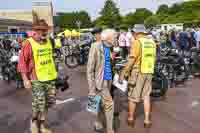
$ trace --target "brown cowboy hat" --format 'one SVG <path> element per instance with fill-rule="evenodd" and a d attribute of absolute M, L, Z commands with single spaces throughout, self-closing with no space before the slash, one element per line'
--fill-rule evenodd
<path fill-rule="evenodd" d="M 46 23 L 47 22 L 43 19 L 39 20 L 37 22 L 33 23 L 33 25 L 32 29 L 35 30 L 49 30 L 51 27 Z"/>

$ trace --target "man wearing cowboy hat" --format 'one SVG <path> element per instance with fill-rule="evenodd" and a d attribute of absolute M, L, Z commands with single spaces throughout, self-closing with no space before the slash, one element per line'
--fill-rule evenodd
<path fill-rule="evenodd" d="M 46 119 L 46 116 L 48 109 L 54 105 L 56 100 L 55 94 L 55 80 L 57 77 L 56 67 L 55 66 L 53 56 L 53 46 L 50 40 L 47 36 L 48 35 L 48 31 L 50 28 L 47 23 L 43 20 L 38 20 L 37 22 L 33 24 L 33 30 L 35 34 L 27 39 L 27 40 L 23 42 L 23 46 L 20 55 L 18 69 L 22 76 L 25 88 L 29 90 L 32 90 L 32 111 L 31 130 L 32 133 L 51 133 L 53 132 L 49 129 L 45 128 L 44 123 Z M 57 47 L 57 43 L 55 43 L 55 47 Z"/>
<path fill-rule="evenodd" d="M 136 24 L 133 30 L 134 32 L 134 36 L 136 40 L 133 43 L 127 65 L 125 67 L 122 72 L 120 76 L 120 81 L 123 81 L 125 73 L 131 73 L 129 76 L 128 80 L 129 84 L 128 89 L 129 87 L 128 96 L 128 119 L 127 121 L 129 126 L 133 127 L 135 122 L 135 113 L 137 103 L 139 103 L 142 99 L 144 103 L 144 109 L 145 115 L 144 126 L 148 128 L 149 127 L 151 126 L 150 113 L 151 111 L 150 94 L 152 90 L 152 75 L 154 72 L 155 61 L 156 55 L 156 46 L 155 42 L 151 39 L 148 38 L 146 33 L 145 26 L 142 24 Z"/>

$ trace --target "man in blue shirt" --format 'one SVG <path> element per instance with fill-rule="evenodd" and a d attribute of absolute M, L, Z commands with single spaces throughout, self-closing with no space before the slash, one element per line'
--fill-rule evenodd
<path fill-rule="evenodd" d="M 100 113 L 101 115 L 103 111 L 104 112 L 106 121 L 106 133 L 114 133 L 113 126 L 113 119 L 114 105 L 112 97 L 110 93 L 110 91 L 112 83 L 112 70 L 111 61 L 110 48 L 114 45 L 115 39 L 115 34 L 116 34 L 115 30 L 109 29 L 105 29 L 101 34 L 101 41 L 98 41 L 92 44 L 89 55 L 87 67 L 87 75 L 89 87 L 89 96 L 97 96 L 95 95 L 101 96 L 101 106 Z M 95 124 L 95 127 L 96 131 L 102 131 L 102 129 L 104 129 L 102 122 L 99 115 L 98 114 L 98 119 Z"/>
<path fill-rule="evenodd" d="M 185 28 L 183 31 L 179 33 L 179 40 L 180 48 L 183 55 L 184 53 L 188 48 L 189 46 L 189 36 L 187 32 L 186 33 Z"/>

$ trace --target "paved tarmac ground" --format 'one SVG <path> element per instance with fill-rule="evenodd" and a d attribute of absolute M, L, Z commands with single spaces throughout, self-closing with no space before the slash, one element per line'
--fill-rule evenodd
<path fill-rule="evenodd" d="M 143 109 L 142 105 L 138 105 L 136 125 L 135 128 L 130 128 L 126 125 L 127 105 L 127 100 L 126 96 L 118 91 L 115 92 L 115 100 L 117 104 L 116 107 L 120 113 L 119 121 L 115 120 L 117 127 L 117 133 L 200 133 L 200 89 L 200 79 L 193 79 L 195 80 L 189 81 L 184 85 L 174 88 L 169 89 L 169 91 L 166 100 L 153 99 L 153 117 L 152 115 L 153 123 L 153 127 L 150 129 L 144 129 L 143 126 Z M 70 82 L 71 86 L 69 90 L 63 93 L 58 93 L 58 98 L 65 99 L 73 97 L 75 100 L 55 107 L 49 111 L 48 118 L 49 126 L 53 129 L 55 133 L 94 133 L 93 128 L 93 124 L 95 116 L 91 114 L 86 111 L 87 98 L 88 88 L 86 76 L 84 67 L 72 70 L 66 70 L 66 72 L 70 77 Z M 29 133 L 29 128 L 31 112 L 31 94 L 23 89 L 18 89 L 17 91 L 14 87 L 14 84 L 8 85 L 0 80 L 0 133 Z"/>

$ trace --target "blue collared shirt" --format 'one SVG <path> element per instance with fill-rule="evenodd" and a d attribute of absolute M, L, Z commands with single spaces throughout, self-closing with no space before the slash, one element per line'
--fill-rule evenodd
<path fill-rule="evenodd" d="M 112 68 L 111 64 L 110 51 L 110 47 L 108 47 L 105 45 L 103 45 L 104 51 L 105 62 L 104 67 L 104 80 L 112 80 L 112 69 L 111 66 Z"/>

